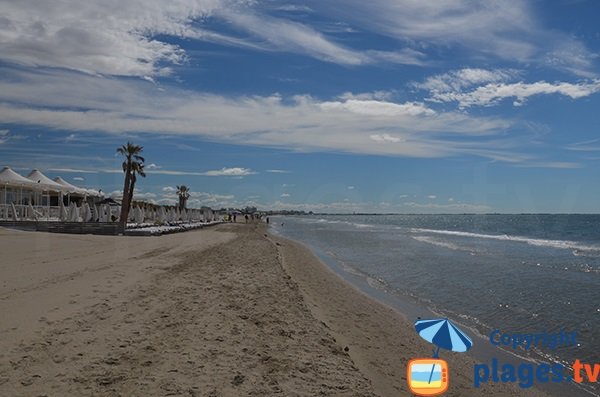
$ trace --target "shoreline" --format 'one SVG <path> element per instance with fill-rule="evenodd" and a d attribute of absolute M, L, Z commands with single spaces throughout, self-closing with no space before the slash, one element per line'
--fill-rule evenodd
<path fill-rule="evenodd" d="M 433 347 L 418 336 L 413 325 L 401 311 L 372 297 L 334 271 L 304 244 L 278 235 L 270 234 L 270 238 L 279 243 L 283 258 L 284 267 L 298 284 L 315 317 L 326 324 L 336 339 L 349 347 L 349 353 L 356 365 L 371 381 L 376 392 L 381 396 L 402 395 L 410 395 L 406 382 L 406 365 L 411 358 L 431 357 Z M 522 389 L 515 384 L 495 383 L 486 383 L 476 390 L 473 386 L 473 367 L 475 360 L 468 355 L 444 351 L 440 357 L 448 362 L 451 376 L 450 389 L 443 395 L 456 396 L 468 395 L 497 396 L 549 396 L 544 392 L 535 388 Z M 285 261 L 287 255 L 291 260 Z"/>
<path fill-rule="evenodd" d="M 0 291 L 0 313 L 4 319 L 0 331 L 0 395 L 147 395 L 227 396 L 244 395 L 289 395 L 388 396 L 408 394 L 405 381 L 406 362 L 413 357 L 430 357 L 432 348 L 415 333 L 410 322 L 395 310 L 375 301 L 336 275 L 307 248 L 291 240 L 269 235 L 264 225 L 226 224 L 207 229 L 159 237 L 77 236 L 0 230 L 0 243 L 8 261 L 0 270 L 4 282 Z M 472 388 L 472 360 L 456 353 L 441 354 L 450 363 L 450 389 L 445 395 L 540 396 L 545 394 L 504 384 L 488 384 L 479 389 Z"/>

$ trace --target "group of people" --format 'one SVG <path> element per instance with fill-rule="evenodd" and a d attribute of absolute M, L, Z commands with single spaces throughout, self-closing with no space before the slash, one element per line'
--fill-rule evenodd
<path fill-rule="evenodd" d="M 245 223 L 257 223 L 262 221 L 263 217 L 262 215 L 258 214 L 244 214 Z M 229 222 L 237 223 L 237 214 L 233 213 L 234 214 L 228 214 L 226 220 Z M 269 223 L 269 217 L 265 217 L 265 221 L 268 225 Z"/>

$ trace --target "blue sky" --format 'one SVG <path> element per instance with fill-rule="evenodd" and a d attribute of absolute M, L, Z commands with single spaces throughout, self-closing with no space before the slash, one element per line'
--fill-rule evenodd
<path fill-rule="evenodd" d="M 103 2 L 0 0 L 0 153 L 3 163 L 26 175 L 32 168 L 111 194 L 123 187 L 119 160 L 114 149 L 128 140 L 144 146 L 148 176 L 139 182 L 138 198 L 172 204 L 174 186 L 184 183 L 192 188 L 191 206 L 289 208 L 333 212 L 369 211 L 410 213 L 497 212 L 600 212 L 600 67 L 599 3 L 593 0 L 519 1 L 473 1 L 417 2 L 409 0 L 252 1 L 248 0 L 107 0 Z"/>

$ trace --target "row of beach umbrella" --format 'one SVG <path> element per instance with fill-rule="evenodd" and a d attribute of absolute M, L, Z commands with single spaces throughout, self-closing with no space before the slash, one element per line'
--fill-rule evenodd
<path fill-rule="evenodd" d="M 201 221 L 206 222 L 216 220 L 216 215 L 212 210 L 208 209 L 200 210 L 196 209 L 192 209 L 180 211 L 174 208 L 157 207 L 159 209 L 148 209 L 138 206 L 134 206 L 129 213 L 128 222 L 137 224 L 150 223 L 197 222 Z M 97 204 L 91 205 L 85 202 L 80 206 L 73 202 L 66 206 L 61 200 L 58 210 L 58 220 L 65 222 L 106 222 L 117 221 L 120 215 L 121 206 L 112 206 L 108 204 Z M 38 220 L 43 218 L 43 214 L 39 213 L 30 203 L 23 211 L 22 218 Z M 13 204 L 11 211 L 11 215 L 14 220 L 19 220 L 18 212 Z"/>

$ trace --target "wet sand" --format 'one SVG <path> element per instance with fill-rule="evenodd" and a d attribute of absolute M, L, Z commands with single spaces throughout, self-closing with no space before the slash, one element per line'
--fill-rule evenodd
<path fill-rule="evenodd" d="M 429 357 L 432 348 L 415 334 L 411 324 L 399 313 L 367 297 L 334 274 L 300 244 L 268 235 L 264 225 L 221 225 L 207 229 L 159 237 L 76 236 L 0 230 L 0 396 L 264 396 L 268 395 L 297 396 L 331 395 L 340 396 L 388 396 L 409 395 L 405 383 L 406 362 L 412 357 Z M 523 396 L 540 394 L 500 384 L 486 386 L 479 390 L 472 389 L 473 364 L 468 357 L 456 354 L 446 358 L 451 368 L 451 385 L 447 395 Z"/>

